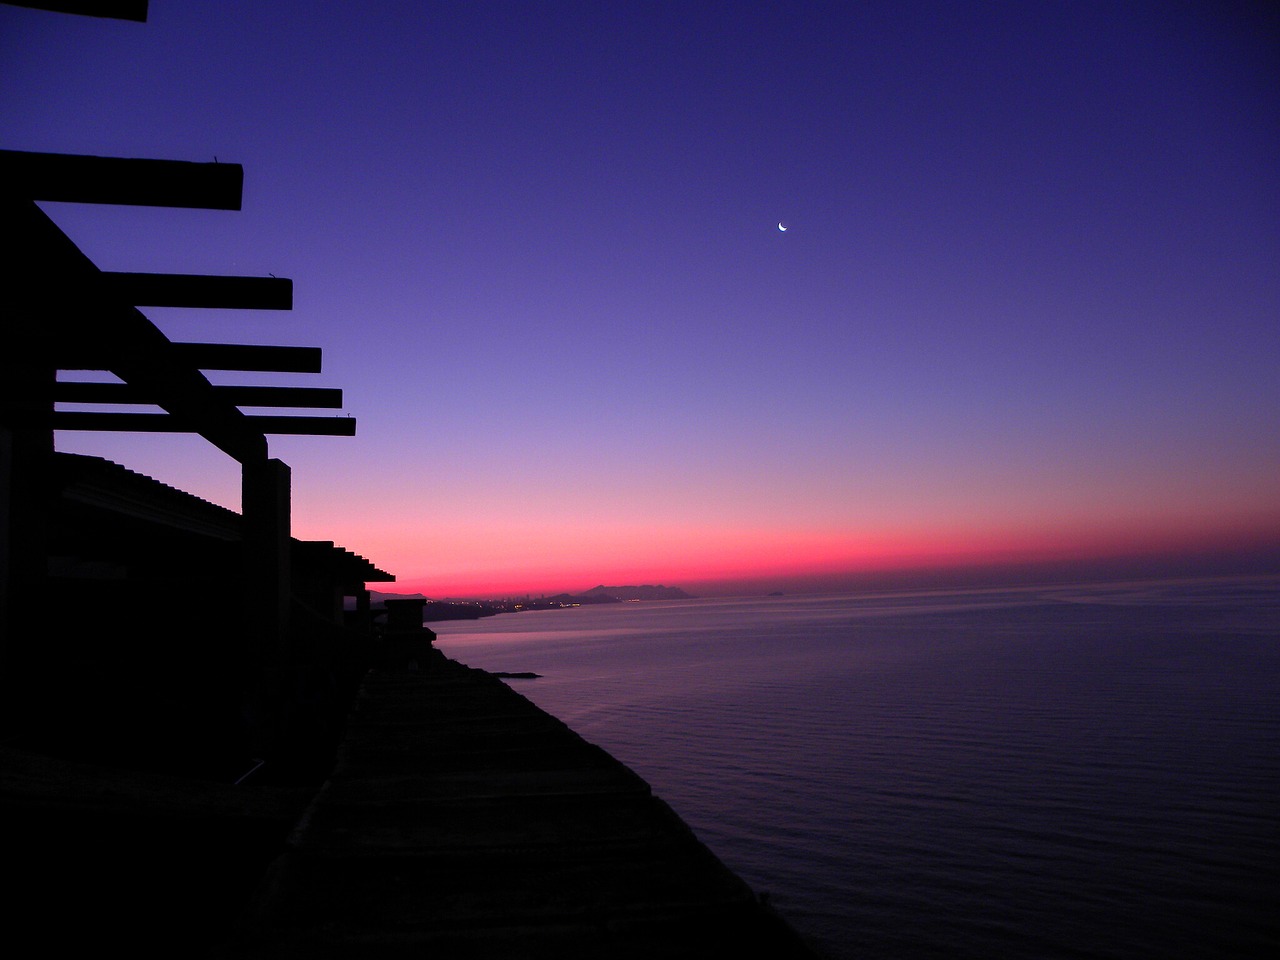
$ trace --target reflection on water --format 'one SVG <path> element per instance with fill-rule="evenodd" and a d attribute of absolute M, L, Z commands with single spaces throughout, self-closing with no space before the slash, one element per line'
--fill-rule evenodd
<path fill-rule="evenodd" d="M 1280 583 L 1257 580 L 1212 581 L 623 604 L 505 615 L 481 621 L 435 624 L 444 652 L 476 667 L 544 674 L 512 686 L 638 770 L 720 856 L 836 957 L 1025 957 L 1240 956 L 1276 939 L 1277 790 L 1280 786 Z"/>

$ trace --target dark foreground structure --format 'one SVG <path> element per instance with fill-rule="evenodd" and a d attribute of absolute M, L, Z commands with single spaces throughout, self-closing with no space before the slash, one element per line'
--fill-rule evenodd
<path fill-rule="evenodd" d="M 490 675 L 447 660 L 424 641 L 399 646 L 405 661 L 372 668 L 365 676 L 331 772 L 318 789 L 247 782 L 237 785 L 58 759 L 0 747 L 0 836 L 12 885 L 7 904 L 7 935 L 51 948 L 100 950 L 106 943 L 126 946 L 131 956 L 285 957 L 594 958 L 749 956 L 810 959 L 812 951 L 691 833 L 635 773 Z"/>
<path fill-rule="evenodd" d="M 631 958 L 728 956 L 813 957 L 797 936 L 700 842 L 639 776 L 495 679 L 433 653 L 402 669 L 375 669 L 366 677 L 332 775 L 308 807 L 282 856 L 272 864 L 236 942 L 218 956 Z"/>
<path fill-rule="evenodd" d="M 0 151 L 0 226 L 6 239 L 6 348 L 0 355 L 0 828 L 7 942 L 40 953 L 122 951 L 133 957 L 556 957 L 809 956 L 801 941 L 704 847 L 635 774 L 489 675 L 449 661 L 432 648 L 419 601 L 403 601 L 376 624 L 366 584 L 395 578 L 332 542 L 297 540 L 290 532 L 290 468 L 268 455 L 267 434 L 353 435 L 353 418 L 245 415 L 238 407 L 340 408 L 338 389 L 211 385 L 206 370 L 320 372 L 318 348 L 173 342 L 138 310 L 139 305 L 224 309 L 289 309 L 293 284 L 275 278 L 103 273 L 36 204 L 41 200 L 239 210 L 243 175 L 240 166 Z M 242 466 L 242 511 L 227 510 L 104 459 L 55 451 L 58 430 L 178 432 L 198 435 Z M 20 6 L 145 20 L 142 0 L 53 0 Z M 86 379 L 78 371 L 111 372 L 114 382 Z M 120 412 L 132 404 L 162 412 Z"/>

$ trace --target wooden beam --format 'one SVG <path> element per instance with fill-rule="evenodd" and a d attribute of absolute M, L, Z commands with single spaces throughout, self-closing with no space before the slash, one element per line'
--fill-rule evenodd
<path fill-rule="evenodd" d="M 174 342 L 177 354 L 185 362 L 201 370 L 227 370 L 260 372 L 321 373 L 321 347 L 305 347 Z"/>
<path fill-rule="evenodd" d="M 321 348 L 302 347 L 171 342 L 170 355 L 174 362 L 201 370 L 228 370 L 258 372 L 321 373 Z M 59 370 L 113 370 L 121 361 L 122 350 L 112 343 L 90 351 L 75 344 L 68 344 L 55 349 L 55 363 Z"/>
<path fill-rule="evenodd" d="M 241 209 L 243 168 L 237 164 L 118 158 L 0 150 L 0 182 L 13 193 L 35 200 L 232 210 Z"/>
<path fill-rule="evenodd" d="M 341 409 L 344 405 L 342 389 L 337 388 L 275 387 L 243 386 L 220 386 L 214 385 L 214 394 L 237 406 L 309 408 L 322 409 Z"/>
<path fill-rule="evenodd" d="M 148 0 L 6 0 L 11 5 L 42 10 L 88 16 L 146 22 L 148 12 Z"/>
<path fill-rule="evenodd" d="M 25 366 L 56 368 L 58 355 L 70 348 L 93 361 L 89 368 L 110 370 L 122 380 L 145 390 L 164 409 L 196 425 L 196 433 L 243 464 L 267 459 L 267 441 L 235 406 L 217 398 L 204 374 L 179 360 L 172 342 L 136 308 L 103 294 L 101 272 L 33 201 L 0 192 L 0 237 L 8 238 L 6 286 L 6 350 L 9 357 L 21 357 Z"/>
<path fill-rule="evenodd" d="M 190 420 L 168 414 L 55 411 L 51 414 L 53 430 L 155 433 L 191 433 L 200 432 Z M 328 436 L 355 436 L 356 419 L 350 417 L 260 416 L 244 416 L 245 420 L 256 430 L 264 434 L 278 434 Z"/>
<path fill-rule="evenodd" d="M 245 418 L 257 429 L 265 434 L 282 435 L 352 437 L 356 434 L 356 419 L 352 417 L 317 417 L 295 416 L 249 415 Z"/>
<path fill-rule="evenodd" d="M 137 306 L 280 310 L 291 310 L 293 303 L 293 283 L 289 279 L 270 277 L 207 276 L 197 275 L 103 272 L 103 278 L 106 290 L 126 303 Z"/>
<path fill-rule="evenodd" d="M 342 389 L 331 388 L 281 387 L 214 385 L 212 394 L 219 399 L 237 406 L 313 408 L 340 409 L 343 405 Z M 55 384 L 52 399 L 59 402 L 129 404 L 156 404 L 156 399 L 143 390 L 126 383 L 101 383 L 62 381 Z"/>

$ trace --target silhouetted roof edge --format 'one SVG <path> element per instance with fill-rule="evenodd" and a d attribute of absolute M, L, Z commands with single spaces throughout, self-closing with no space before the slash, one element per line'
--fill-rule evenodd
<path fill-rule="evenodd" d="M 243 518 L 239 513 L 101 457 L 57 451 L 55 458 L 55 469 L 63 498 L 139 519 L 228 541 L 240 541 Z M 367 559 L 329 541 L 307 541 L 291 538 L 295 551 L 328 553 L 330 562 L 343 566 L 356 579 L 379 582 L 394 582 L 395 576 L 378 568 Z"/>

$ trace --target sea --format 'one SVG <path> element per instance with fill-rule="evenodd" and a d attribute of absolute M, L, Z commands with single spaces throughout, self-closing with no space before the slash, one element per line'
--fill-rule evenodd
<path fill-rule="evenodd" d="M 638 772 L 717 856 L 761 894 L 826 958 L 847 958 L 1231 958 L 1280 956 L 1280 577 L 617 603 L 433 624 L 440 650 L 471 667 L 542 675 L 508 681 L 514 689 Z"/>

